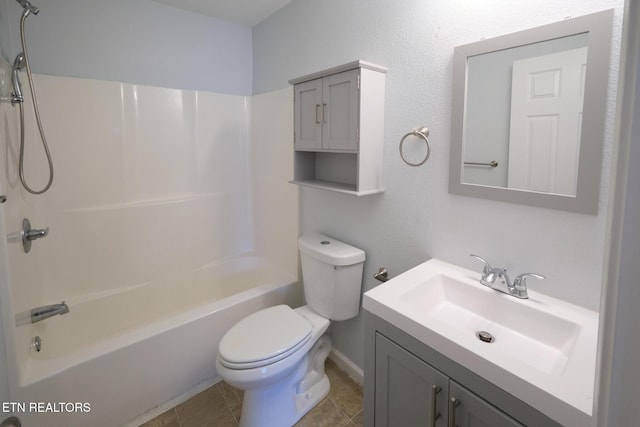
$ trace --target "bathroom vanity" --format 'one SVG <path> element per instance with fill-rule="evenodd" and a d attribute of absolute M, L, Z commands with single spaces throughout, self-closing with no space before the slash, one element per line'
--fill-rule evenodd
<path fill-rule="evenodd" d="M 414 425 L 418 422 L 432 426 L 468 426 L 477 420 L 489 426 L 585 426 L 590 424 L 594 384 L 598 316 L 595 312 L 531 291 L 529 299 L 519 299 L 479 284 L 480 273 L 431 259 L 367 292 L 364 297 L 365 343 L 365 425 L 372 426 Z"/>
<path fill-rule="evenodd" d="M 443 426 L 456 425 L 460 427 L 470 426 L 472 418 L 492 427 L 533 426 L 560 426 L 560 424 L 461 365 L 446 357 L 380 318 L 365 311 L 365 425 L 378 426 L 411 426 L 419 422 L 431 426 Z"/>

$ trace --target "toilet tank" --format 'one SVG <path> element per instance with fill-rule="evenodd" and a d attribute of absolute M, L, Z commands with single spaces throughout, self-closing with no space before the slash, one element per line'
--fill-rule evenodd
<path fill-rule="evenodd" d="M 322 316 L 334 320 L 344 320 L 354 317 L 359 313 L 363 267 L 365 259 L 365 252 L 357 248 L 327 236 L 319 234 L 309 234 L 300 237 L 298 243 L 300 252 L 305 300 L 307 305 Z"/>

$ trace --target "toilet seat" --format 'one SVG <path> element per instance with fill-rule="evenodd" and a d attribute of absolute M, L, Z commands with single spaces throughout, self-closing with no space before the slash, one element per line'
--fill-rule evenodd
<path fill-rule="evenodd" d="M 222 365 L 231 369 L 249 369 L 269 365 L 285 358 L 296 352 L 311 339 L 312 325 L 308 320 L 298 314 L 287 305 L 278 305 L 257 312 L 245 318 L 232 327 L 221 340 L 219 346 L 219 360 Z"/>

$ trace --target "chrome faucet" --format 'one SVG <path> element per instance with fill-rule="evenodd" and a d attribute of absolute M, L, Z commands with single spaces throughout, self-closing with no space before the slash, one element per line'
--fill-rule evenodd
<path fill-rule="evenodd" d="M 545 279 L 545 276 L 534 273 L 524 273 L 517 276 L 512 282 L 507 272 L 507 268 L 492 268 L 490 264 L 483 258 L 472 253 L 470 256 L 479 260 L 484 263 L 482 275 L 480 281 L 481 284 L 496 290 L 518 298 L 525 299 L 529 298 L 527 290 L 527 277 L 533 277 L 539 279 Z M 500 283 L 505 286 L 499 286 Z"/>
<path fill-rule="evenodd" d="M 69 308 L 64 301 L 62 303 L 50 305 L 34 308 L 31 311 L 31 322 L 35 323 L 59 314 L 61 315 L 65 314 L 69 312 Z"/>

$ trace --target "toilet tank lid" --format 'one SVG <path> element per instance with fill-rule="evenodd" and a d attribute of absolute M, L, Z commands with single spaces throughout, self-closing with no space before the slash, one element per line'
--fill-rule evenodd
<path fill-rule="evenodd" d="M 320 261 L 330 265 L 341 266 L 346 266 L 360 263 L 365 261 L 365 252 L 362 250 L 330 237 L 318 233 L 314 233 L 301 236 L 298 241 L 298 245 L 301 252 L 306 254 Z"/>

